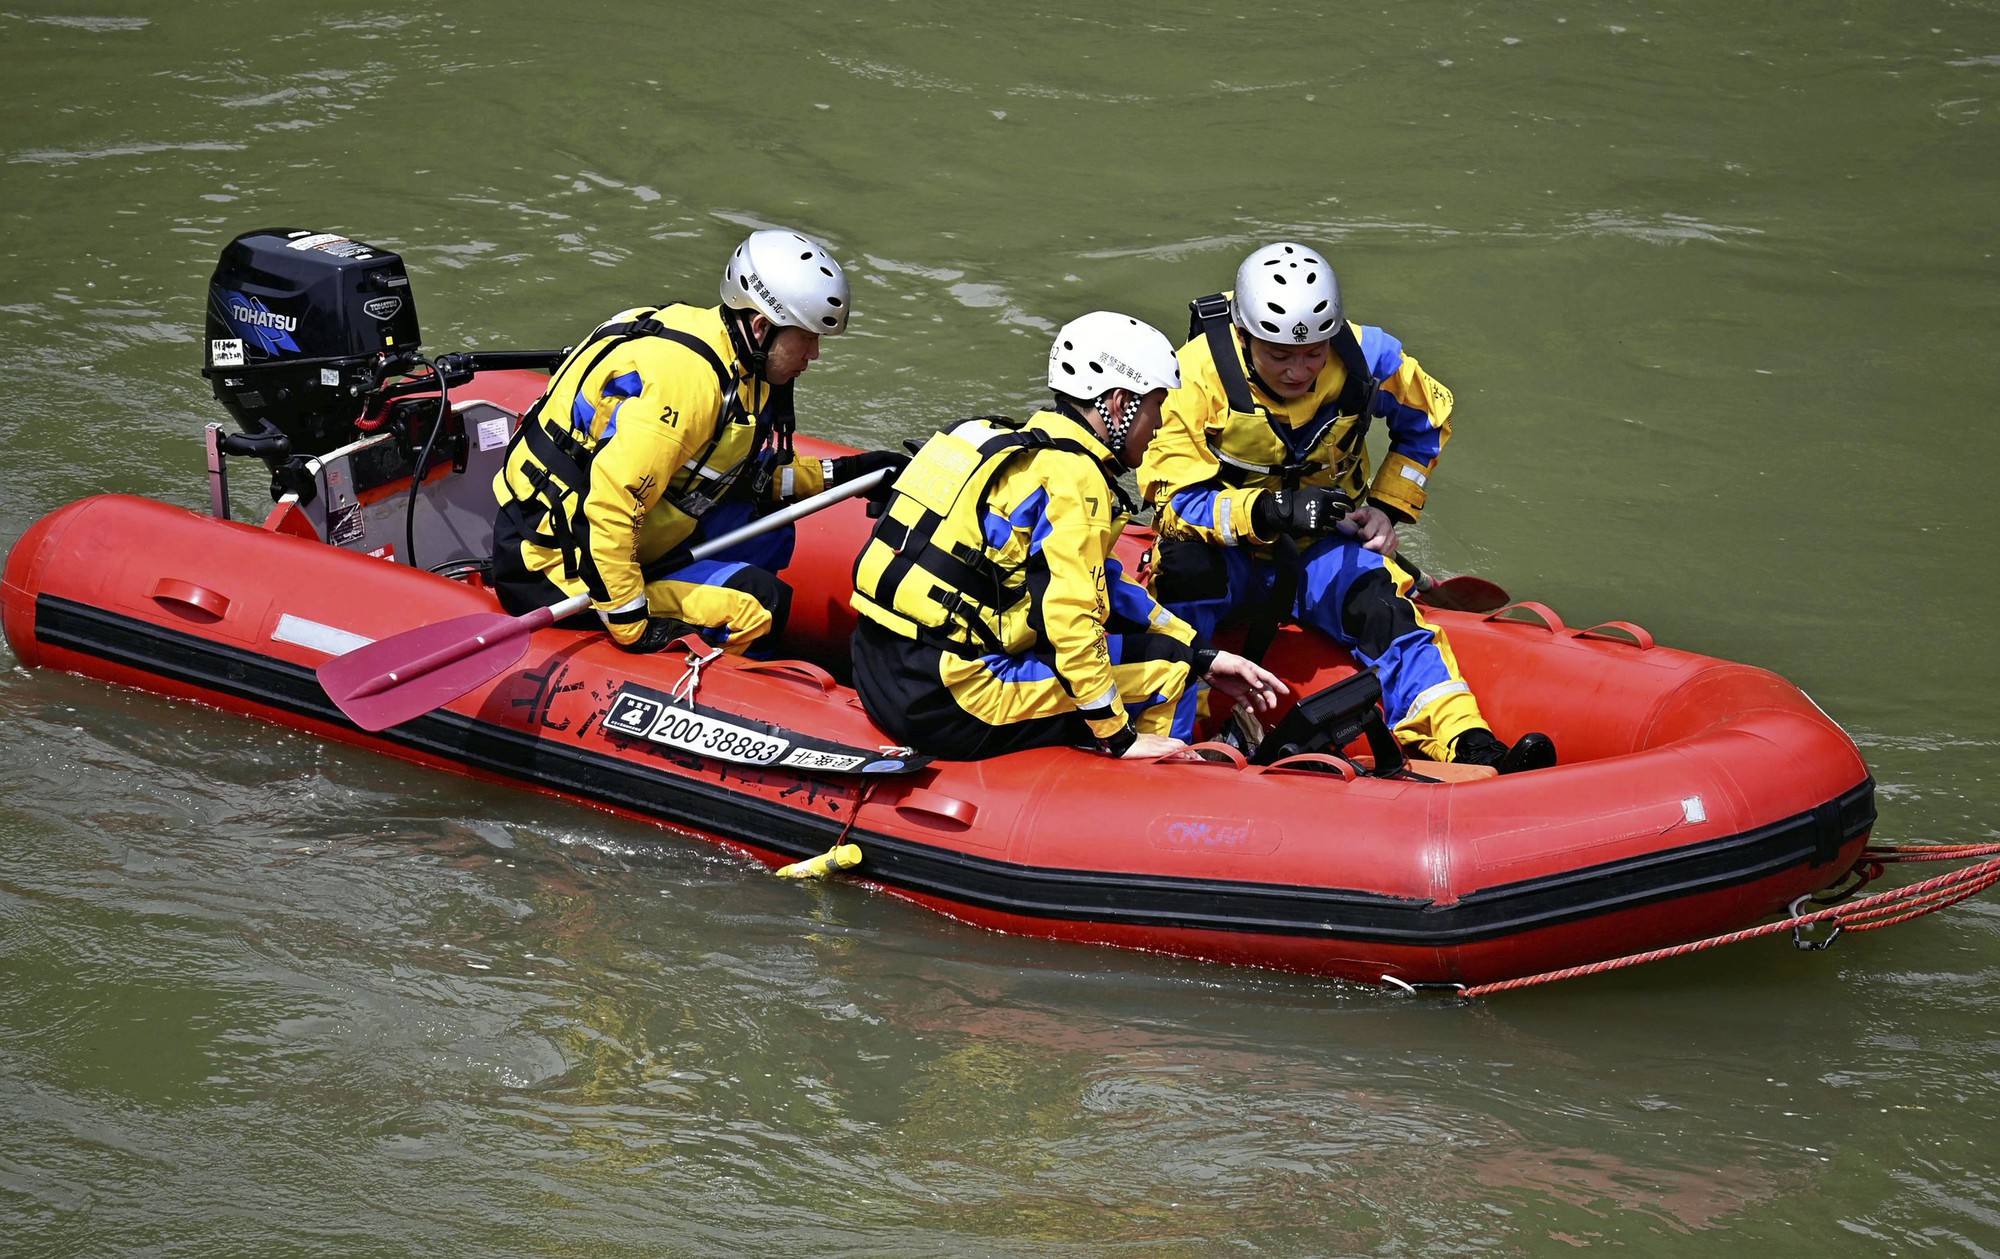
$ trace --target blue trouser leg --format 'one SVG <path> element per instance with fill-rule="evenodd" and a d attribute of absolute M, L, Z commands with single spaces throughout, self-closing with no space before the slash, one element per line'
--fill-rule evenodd
<path fill-rule="evenodd" d="M 776 574 L 791 562 L 796 540 L 795 528 L 788 525 L 766 532 L 654 579 L 673 593 L 661 596 L 680 606 L 685 618 L 703 627 L 702 637 L 715 646 L 730 644 L 738 631 L 761 636 L 749 648 L 751 655 L 767 655 L 772 644 L 765 630 L 781 630 L 789 608 L 790 589 Z M 717 506 L 703 517 L 687 541 L 692 547 L 741 527 L 753 518 L 752 504 L 728 503 Z"/>
<path fill-rule="evenodd" d="M 1217 629 L 1233 615 L 1268 598 L 1276 573 L 1271 564 L 1255 562 L 1248 552 L 1238 548 L 1227 548 L 1220 552 L 1227 578 L 1226 592 L 1217 597 L 1164 604 L 1172 613 L 1191 624 L 1203 640 L 1212 640 Z M 1198 717 L 1198 687 L 1190 686 L 1176 710 L 1171 733 L 1176 738 L 1191 740 L 1195 733 Z"/>
<path fill-rule="evenodd" d="M 1383 686 L 1385 714 L 1392 728 L 1408 716 L 1416 700 L 1439 687 L 1464 687 L 1438 649 L 1434 631 L 1420 624 L 1413 607 L 1397 608 L 1397 584 L 1383 557 L 1340 534 L 1321 539 L 1304 550 L 1293 619 L 1320 631 L 1348 649 L 1361 664 L 1377 668 Z M 1209 639 L 1226 620 L 1249 609 L 1268 596 L 1276 576 L 1275 566 L 1238 547 L 1221 552 L 1229 583 L 1222 597 L 1166 605 Z M 1177 713 L 1173 734 L 1187 739 L 1194 733 L 1195 715 L 1191 706 L 1184 719 Z M 1390 632 L 1385 646 L 1363 640 L 1386 627 Z M 1358 633 L 1350 631 L 1346 612 L 1354 612 Z"/>
<path fill-rule="evenodd" d="M 1318 629 L 1349 648 L 1359 662 L 1377 668 L 1383 689 L 1383 708 L 1392 728 L 1408 717 L 1420 698 L 1442 693 L 1438 688 L 1461 689 L 1465 687 L 1439 650 L 1434 629 L 1424 626 L 1401 593 L 1384 557 L 1343 536 L 1337 535 L 1321 539 L 1305 551 L 1298 595 L 1297 619 Z"/>
<path fill-rule="evenodd" d="M 791 562 L 796 542 L 795 526 L 786 525 L 739 543 L 708 559 L 748 564 L 778 575 Z M 687 541 L 691 547 L 746 525 L 756 518 L 752 504 L 730 502 L 718 505 L 704 515 Z"/>

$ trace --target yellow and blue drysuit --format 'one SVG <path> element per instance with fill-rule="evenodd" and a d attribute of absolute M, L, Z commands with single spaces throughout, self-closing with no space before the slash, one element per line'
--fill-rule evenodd
<path fill-rule="evenodd" d="M 825 482 L 821 460 L 793 456 L 791 386 L 769 386 L 745 368 L 720 309 L 671 305 L 625 310 L 594 331 L 559 367 L 544 398 L 524 417 L 498 475 L 494 581 L 503 606 L 516 613 L 586 592 L 615 641 L 629 648 L 645 633 L 650 618 L 672 618 L 700 630 L 706 639 L 736 653 L 783 627 L 791 589 L 774 574 L 790 562 L 795 532 L 779 528 L 707 559 L 685 562 L 686 550 L 747 523 L 769 502 L 817 494 Z"/>
<path fill-rule="evenodd" d="M 966 421 L 932 437 L 897 481 L 894 494 L 856 563 L 854 605 L 861 618 L 853 639 L 856 687 L 870 716 L 886 733 L 927 753 L 954 759 L 979 759 L 1034 747 L 1079 744 L 1120 754 L 1139 733 L 1163 733 L 1181 717 L 1193 722 L 1194 679 L 1204 674 L 1215 655 L 1191 628 L 1125 575 L 1112 550 L 1131 513 L 1112 453 L 1079 418 L 1044 410 L 1018 428 L 990 417 Z"/>
<path fill-rule="evenodd" d="M 1308 486 L 1337 488 L 1405 523 L 1417 519 L 1425 502 L 1427 481 L 1449 436 L 1453 396 L 1380 328 L 1346 323 L 1332 341 L 1328 362 L 1308 395 L 1286 403 L 1255 379 L 1243 335 L 1229 321 L 1226 294 L 1197 300 L 1192 339 L 1178 352 L 1184 384 L 1167 396 L 1160 428 L 1138 473 L 1142 492 L 1157 511 L 1153 592 L 1205 636 L 1233 617 L 1290 619 L 1326 633 L 1380 672 L 1386 716 L 1399 738 L 1433 760 L 1450 760 L 1452 742 L 1463 732 L 1486 725 L 1443 635 L 1408 598 L 1415 579 L 1407 569 L 1338 532 L 1303 544 L 1258 534 L 1252 521 L 1257 499 L 1270 490 Z M 1385 422 L 1389 452 L 1371 481 L 1364 438 L 1372 420 Z M 1173 730 L 1182 738 L 1193 732 L 1191 723 Z"/>

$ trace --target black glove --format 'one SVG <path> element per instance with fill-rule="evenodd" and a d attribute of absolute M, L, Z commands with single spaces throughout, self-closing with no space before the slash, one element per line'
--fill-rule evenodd
<path fill-rule="evenodd" d="M 885 450 L 875 450 L 822 460 L 825 474 L 825 488 L 831 489 L 878 470 L 890 469 L 898 473 L 911 462 L 911 456 L 900 452 Z M 865 496 L 872 502 L 885 502 L 891 492 L 894 480 L 893 476 Z"/>
<path fill-rule="evenodd" d="M 654 616 L 648 618 L 643 632 L 638 638 L 629 643 L 619 641 L 614 638 L 614 642 L 621 650 L 635 654 L 651 654 L 664 649 L 682 637 L 697 632 L 694 626 L 677 618 Z"/>
<path fill-rule="evenodd" d="M 1258 536 L 1271 537 L 1279 533 L 1302 539 L 1318 538 L 1331 532 L 1354 506 L 1353 500 L 1340 491 L 1321 487 L 1305 487 L 1295 490 L 1267 491 L 1258 497 L 1252 507 L 1252 524 Z"/>

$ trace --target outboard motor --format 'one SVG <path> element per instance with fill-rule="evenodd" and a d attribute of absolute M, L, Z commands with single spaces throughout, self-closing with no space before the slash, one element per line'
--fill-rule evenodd
<path fill-rule="evenodd" d="M 385 379 L 414 369 L 421 336 L 408 275 L 400 255 L 331 233 L 268 228 L 243 234 L 225 247 L 210 284 L 206 320 L 207 352 L 203 374 L 258 453 L 277 474 L 291 457 L 324 454 L 359 437 L 355 423 Z"/>
<path fill-rule="evenodd" d="M 491 547 L 492 483 L 506 450 L 489 439 L 494 431 L 511 432 L 516 416 L 477 399 L 455 408 L 449 392 L 484 370 L 551 371 L 566 351 L 486 351 L 424 356 L 409 276 L 400 255 L 331 232 L 265 228 L 240 235 L 224 248 L 208 289 L 203 374 L 242 432 L 228 435 L 217 422 L 206 429 L 213 515 L 229 518 L 228 457 L 258 457 L 271 471 L 271 496 L 327 543 L 412 564 L 443 570 L 483 561 Z M 441 479 L 426 474 L 446 462 L 453 471 Z M 474 425 L 482 432 L 478 443 L 467 436 Z"/>

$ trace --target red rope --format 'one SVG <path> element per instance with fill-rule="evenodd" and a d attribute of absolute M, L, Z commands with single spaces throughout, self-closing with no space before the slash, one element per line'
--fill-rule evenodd
<path fill-rule="evenodd" d="M 1857 870 L 1879 863 L 1987 858 L 1979 863 L 1903 887 L 1750 928 L 1684 944 L 1515 979 L 1465 987 L 1459 993 L 1466 997 L 1482 996 L 1616 970 L 1816 924 L 1831 923 L 1840 931 L 1862 932 L 1901 923 L 1963 901 L 2000 883 L 2000 843 L 1990 844 L 1929 845 L 1866 849 L 1856 863 Z"/>

